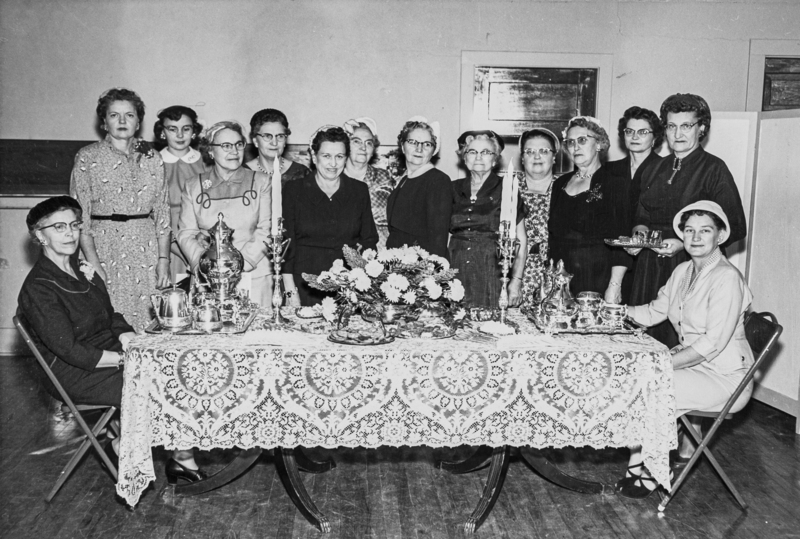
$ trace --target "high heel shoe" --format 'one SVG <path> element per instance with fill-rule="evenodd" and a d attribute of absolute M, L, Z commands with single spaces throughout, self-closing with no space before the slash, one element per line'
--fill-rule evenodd
<path fill-rule="evenodd" d="M 165 471 L 169 485 L 175 485 L 179 478 L 183 479 L 189 482 L 194 482 L 203 480 L 208 477 L 206 473 L 199 469 L 193 470 L 182 465 L 174 459 L 170 458 L 166 465 Z"/>

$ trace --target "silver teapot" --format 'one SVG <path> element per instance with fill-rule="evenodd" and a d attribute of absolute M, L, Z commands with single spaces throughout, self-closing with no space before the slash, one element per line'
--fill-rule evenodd
<path fill-rule="evenodd" d="M 217 300 L 221 303 L 234 296 L 236 286 L 240 280 L 244 265 L 244 260 L 240 251 L 233 246 L 232 237 L 234 230 L 227 226 L 223 219 L 223 213 L 218 213 L 218 223 L 209 230 L 211 237 L 209 246 L 201 256 L 198 265 L 198 271 L 209 285 L 216 296 Z"/>
<path fill-rule="evenodd" d="M 547 317 L 551 326 L 561 329 L 569 329 L 572 318 L 578 310 L 578 305 L 573 298 L 569 288 L 570 282 L 573 276 L 565 270 L 563 260 L 558 261 L 553 279 L 552 289 L 543 304 L 543 312 Z"/>
<path fill-rule="evenodd" d="M 151 303 L 154 309 L 158 321 L 162 328 L 169 329 L 180 329 L 188 327 L 192 324 L 192 319 L 190 314 L 188 297 L 185 291 L 174 286 L 172 288 L 162 291 L 161 294 L 154 294 L 150 296 Z"/>

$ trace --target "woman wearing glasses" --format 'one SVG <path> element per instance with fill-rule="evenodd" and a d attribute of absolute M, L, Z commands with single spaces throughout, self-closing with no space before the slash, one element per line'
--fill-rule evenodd
<path fill-rule="evenodd" d="M 81 404 L 112 405 L 120 408 L 123 382 L 123 352 L 135 334 L 133 328 L 114 307 L 105 283 L 95 265 L 77 259 L 76 255 L 85 226 L 83 209 L 76 200 L 66 195 L 47 199 L 30 210 L 26 222 L 30 235 L 42 247 L 42 252 L 24 282 L 18 297 L 18 312 L 33 332 L 33 336 L 53 372 L 70 397 Z M 171 484 L 179 478 L 192 482 L 206 477 L 194 461 L 192 450 L 176 450 L 167 464 L 166 473 Z M 117 462 L 119 442 L 118 438 L 106 445 L 105 450 L 113 464 Z M 54 387 L 47 382 L 46 388 L 55 398 L 59 398 Z"/>
<path fill-rule="evenodd" d="M 677 266 L 688 259 L 682 242 L 677 238 L 672 226 L 672 217 L 682 208 L 700 200 L 709 200 L 720 205 L 730 221 L 729 235 L 722 247 L 742 239 L 746 236 L 746 223 L 740 196 L 730 171 L 722 160 L 706 152 L 700 142 L 710 131 L 711 113 L 707 103 L 702 97 L 691 94 L 676 94 L 667 98 L 661 106 L 660 115 L 672 153 L 646 172 L 642 180 L 641 193 L 633 223 L 634 231 L 661 230 L 665 248 L 652 250 L 629 250 L 630 254 L 639 255 L 634 276 L 630 304 L 645 304 L 655 299 L 659 290 L 667 281 Z M 677 335 L 669 323 L 665 322 L 650 329 L 649 334 L 670 347 L 679 344 Z"/>
<path fill-rule="evenodd" d="M 541 283 L 546 261 L 549 253 L 548 242 L 548 222 L 553 180 L 553 168 L 559 148 L 559 138 L 551 131 L 544 128 L 536 128 L 523 133 L 519 140 L 519 145 L 524 172 L 520 180 L 520 197 L 523 201 L 526 210 L 525 223 L 528 251 L 522 281 L 522 294 L 524 303 L 529 304 L 533 302 L 535 293 Z"/>
<path fill-rule="evenodd" d="M 417 245 L 430 253 L 444 257 L 448 257 L 447 246 L 452 208 L 451 180 L 446 174 L 434 168 L 431 159 L 439 152 L 440 146 L 439 126 L 438 122 L 429 123 L 426 118 L 415 116 L 407 121 L 397 138 L 399 147 L 405 158 L 406 172 L 398 181 L 398 185 L 389 197 L 387 203 L 387 220 L 389 233 L 386 244 L 387 248 Z"/>
<path fill-rule="evenodd" d="M 96 112 L 106 136 L 103 140 L 82 148 L 76 156 L 70 183 L 70 193 L 84 209 L 84 231 L 80 239 L 84 256 L 97 270 L 105 282 L 115 308 L 140 332 L 151 322 L 149 295 L 157 288 L 170 286 L 170 248 L 171 224 L 167 188 L 161 156 L 146 142 L 135 137 L 145 114 L 145 104 L 135 92 L 122 88 L 113 88 L 103 93 L 98 100 Z"/>
<path fill-rule="evenodd" d="M 226 223 L 233 231 L 233 244 L 244 257 L 244 270 L 250 281 L 249 292 L 252 299 L 269 310 L 271 303 L 272 281 L 269 260 L 265 257 L 266 249 L 264 244 L 270 232 L 271 200 L 271 181 L 267 174 L 252 171 L 242 167 L 245 138 L 242 126 L 236 122 L 224 121 L 210 126 L 201 138 L 199 149 L 209 169 L 187 183 L 182 193 L 178 240 L 181 250 L 186 254 L 190 267 L 195 270 L 202 254 L 208 246 L 208 230 L 218 222 L 218 216 L 221 212 Z"/>
<path fill-rule="evenodd" d="M 652 111 L 634 105 L 626 110 L 618 123 L 618 137 L 623 141 L 628 153 L 627 157 L 607 164 L 612 174 L 618 177 L 629 190 L 629 197 L 631 205 L 631 215 L 635 214 L 641 191 L 642 176 L 652 167 L 662 159 L 656 152 L 661 146 L 663 141 L 663 128 L 657 115 Z M 636 261 L 634 258 L 631 269 L 625 275 L 622 286 L 623 303 L 629 301 Z"/>
<path fill-rule="evenodd" d="M 464 301 L 473 306 L 488 308 L 497 308 L 501 286 L 501 270 L 497 254 L 497 237 L 500 224 L 500 212 L 502 193 L 502 178 L 493 172 L 504 146 L 502 140 L 492 131 L 470 131 L 460 137 L 464 144 L 460 152 L 464 165 L 470 173 L 468 177 L 452 182 L 453 212 L 451 217 L 449 253 L 452 267 L 458 270 L 458 276 L 465 288 Z M 522 280 L 527 250 L 527 238 L 525 230 L 523 201 L 518 199 L 516 232 L 520 242 L 520 255 L 515 258 L 510 274 L 509 299 L 511 306 L 518 306 L 521 300 Z"/>
<path fill-rule="evenodd" d="M 348 120 L 343 127 L 350 137 L 350 153 L 345 165 L 344 174 L 352 178 L 367 184 L 369 190 L 373 215 L 379 236 L 378 249 L 381 250 L 385 248 L 388 235 L 388 226 L 386 218 L 386 206 L 388 198 L 394 188 L 395 182 L 390 173 L 386 170 L 374 167 L 369 164 L 373 157 L 376 148 L 379 144 L 376 123 L 373 119 L 366 117 Z"/>
<path fill-rule="evenodd" d="M 283 156 L 288 138 L 291 133 L 287 117 L 281 111 L 274 109 L 263 109 L 254 114 L 250 121 L 251 132 L 250 136 L 258 151 L 258 156 L 244 165 L 251 170 L 265 174 L 272 178 L 275 159 L 279 157 L 282 184 L 292 180 L 302 178 L 310 174 L 310 170 L 305 166 Z"/>
<path fill-rule="evenodd" d="M 567 271 L 574 275 L 570 285 L 573 294 L 583 291 L 591 291 L 603 294 L 606 302 L 617 303 L 621 302 L 621 283 L 631 259 L 621 249 L 612 249 L 604 243 L 604 239 L 617 237 L 630 231 L 630 207 L 625 186 L 615 178 L 601 162 L 601 157 L 609 148 L 609 140 L 606 132 L 597 119 L 586 116 L 579 116 L 570 120 L 564 132 L 564 144 L 576 170 L 560 177 L 553 185 L 548 226 L 549 231 L 550 255 L 555 260 L 563 260 Z"/>

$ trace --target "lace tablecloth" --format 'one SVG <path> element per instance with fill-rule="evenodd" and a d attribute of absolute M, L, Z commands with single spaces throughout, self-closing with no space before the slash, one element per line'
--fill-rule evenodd
<path fill-rule="evenodd" d="M 155 479 L 151 447 L 200 448 L 321 446 L 326 448 L 419 445 L 450 447 L 462 445 L 557 447 L 571 446 L 614 447 L 642 445 L 645 464 L 660 484 L 669 485 L 668 451 L 676 446 L 672 363 L 667 348 L 646 336 L 547 336 L 539 333 L 524 318 L 517 316 L 523 335 L 497 339 L 463 331 L 450 340 L 399 340 L 384 346 L 350 346 L 331 343 L 323 336 L 292 332 L 252 331 L 240 336 L 197 336 L 143 335 L 135 338 L 125 358 L 125 379 L 122 400 L 122 438 L 117 493 L 135 506 L 143 490 Z"/>

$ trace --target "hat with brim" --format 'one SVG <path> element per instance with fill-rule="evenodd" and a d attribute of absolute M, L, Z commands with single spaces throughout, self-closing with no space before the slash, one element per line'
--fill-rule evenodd
<path fill-rule="evenodd" d="M 684 235 L 683 231 L 679 229 L 679 226 L 682 215 L 688 211 L 697 210 L 707 211 L 716 215 L 722 220 L 728 233 L 730 234 L 730 224 L 726 215 L 720 205 L 715 202 L 707 200 L 700 200 L 685 207 L 676 214 L 673 220 L 673 228 L 679 238 L 683 241 Z"/>

